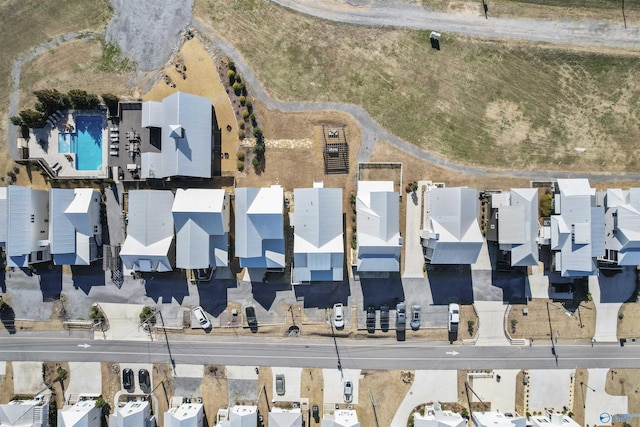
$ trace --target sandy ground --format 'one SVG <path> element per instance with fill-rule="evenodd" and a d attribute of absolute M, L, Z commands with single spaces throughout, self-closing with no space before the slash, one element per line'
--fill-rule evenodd
<path fill-rule="evenodd" d="M 203 397 L 203 401 L 205 406 L 205 411 L 209 425 L 214 425 L 216 414 L 219 408 L 227 406 L 228 402 L 227 381 L 225 374 L 225 370 L 223 366 L 205 366 L 205 374 L 200 387 L 200 392 Z"/>
<path fill-rule="evenodd" d="M 67 389 L 69 384 L 71 373 L 68 362 L 44 362 L 45 368 L 44 379 L 44 383 L 51 386 L 52 396 L 52 403 L 55 399 L 55 404 L 59 410 L 63 407 L 65 390 Z M 67 373 L 67 375 L 64 381 L 53 381 L 58 377 L 57 368 L 63 368 Z"/>
<path fill-rule="evenodd" d="M 640 338 L 640 330 L 637 328 L 640 323 L 640 304 L 636 303 L 624 303 L 619 312 L 617 334 L 619 338 L 624 338 L 629 339 L 636 338 Z M 621 315 L 623 319 L 619 319 Z"/>
<path fill-rule="evenodd" d="M 607 394 L 621 396 L 626 395 L 628 398 L 628 414 L 636 414 L 640 413 L 640 369 L 614 369 L 609 371 L 605 388 Z M 636 427 L 640 426 L 640 417 L 633 417 L 631 423 L 631 427 Z M 622 427 L 623 423 L 616 423 L 618 427 Z"/>
<path fill-rule="evenodd" d="M 162 78 L 156 82 L 150 91 L 143 96 L 143 100 L 149 100 L 160 101 L 165 97 L 178 91 L 189 93 L 210 98 L 214 107 L 218 125 L 222 130 L 222 153 L 229 153 L 229 159 L 222 159 L 222 170 L 228 172 L 236 170 L 236 153 L 240 144 L 237 131 L 238 127 L 235 115 L 228 96 L 219 78 L 212 58 L 203 45 L 196 37 L 185 42 L 179 52 L 173 57 L 171 62 L 164 72 L 170 77 L 176 87 L 172 88 Z M 177 71 L 174 63 L 181 59 L 187 68 L 185 80 Z M 226 130 L 227 125 L 231 126 L 231 131 Z"/>
<path fill-rule="evenodd" d="M 359 381 L 359 404 L 354 406 L 358 415 L 358 419 L 362 426 L 375 426 L 376 424 L 371 398 L 370 399 L 370 391 L 376 404 L 376 412 L 379 426 L 386 426 L 390 425 L 397 409 L 411 386 L 411 382 L 404 382 L 401 378 L 401 371 L 393 370 L 389 371 L 365 370 L 361 373 L 364 378 Z M 410 370 L 412 379 L 414 373 Z"/>
<path fill-rule="evenodd" d="M 518 304 L 512 305 L 508 322 L 509 333 L 514 338 L 521 338 L 539 340 L 550 340 L 550 330 L 553 330 L 554 337 L 560 331 L 560 340 L 575 339 L 591 339 L 595 331 L 596 312 L 593 302 L 581 302 L 579 316 L 576 309 L 574 316 L 567 316 L 566 311 L 560 303 L 549 301 L 549 312 L 547 312 L 547 300 L 541 299 L 534 299 L 526 305 Z M 518 320 L 515 333 L 511 329 L 511 319 Z M 528 308 L 528 315 L 523 315 L 523 308 Z"/>
<path fill-rule="evenodd" d="M 12 364 L 9 360 L 6 364 L 6 368 L 5 375 L 0 376 L 0 402 L 5 403 L 10 401 L 14 394 L 13 379 L 13 371 Z"/>

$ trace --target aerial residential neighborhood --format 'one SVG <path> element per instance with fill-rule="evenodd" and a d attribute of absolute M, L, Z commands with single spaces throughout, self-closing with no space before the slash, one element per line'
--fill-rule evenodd
<path fill-rule="evenodd" d="M 0 427 L 543 427 L 638 426 L 640 409 L 640 197 L 638 95 L 640 4 L 633 0 L 624 3 L 499 1 L 377 1 L 183 0 L 24 2 L 0 2 L 5 83 L 0 86 L 0 261 Z"/>

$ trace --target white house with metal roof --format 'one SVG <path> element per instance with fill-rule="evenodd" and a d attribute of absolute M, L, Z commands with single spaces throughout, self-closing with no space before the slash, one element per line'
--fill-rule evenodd
<path fill-rule="evenodd" d="M 640 265 L 640 188 L 632 188 L 628 190 L 616 189 L 608 189 L 604 194 L 605 220 L 605 253 L 601 260 L 617 265 L 624 266 Z"/>
<path fill-rule="evenodd" d="M 526 427 L 527 423 L 527 419 L 516 413 L 487 412 L 473 411 L 472 414 L 472 419 L 474 427 Z"/>
<path fill-rule="evenodd" d="M 239 259 L 241 268 L 257 268 L 282 271 L 285 267 L 285 249 L 283 216 L 284 202 L 284 194 L 282 186 L 274 185 L 267 188 L 237 188 L 235 192 L 235 254 Z"/>
<path fill-rule="evenodd" d="M 130 270 L 142 272 L 164 272 L 173 270 L 169 252 L 172 246 L 174 223 L 173 224 L 172 208 L 174 197 L 173 192 L 166 190 L 131 190 L 128 194 L 128 218 L 127 235 L 120 252 L 121 259 L 125 267 Z"/>
<path fill-rule="evenodd" d="M 0 187 L 0 247 L 6 247 L 8 228 L 8 208 L 7 191 L 7 187 Z"/>
<path fill-rule="evenodd" d="M 314 188 L 294 189 L 294 211 L 291 217 L 294 230 L 294 261 L 292 279 L 292 283 L 300 283 L 316 281 L 339 281 L 343 280 L 344 262 L 344 245 L 342 195 L 342 188 L 324 188 L 322 183 L 314 183 Z"/>
<path fill-rule="evenodd" d="M 218 422 L 215 427 L 257 427 L 258 417 L 257 406 L 253 405 L 236 405 L 229 408 L 218 410 Z"/>
<path fill-rule="evenodd" d="M 9 186 L 7 192 L 8 215 L 7 230 L 6 258 L 8 267 L 26 267 L 31 264 L 49 261 L 51 260 L 49 233 L 49 197 L 47 191 L 18 186 Z"/>
<path fill-rule="evenodd" d="M 57 416 L 57 427 L 100 427 L 102 419 L 102 409 L 97 407 L 96 406 L 96 401 L 92 399 L 88 399 L 79 401 L 74 405 L 58 411 Z"/>
<path fill-rule="evenodd" d="M 162 102 L 148 101 L 142 103 L 142 127 L 152 127 L 161 128 L 161 153 L 147 152 L 141 154 L 141 177 L 145 179 L 150 178 L 164 178 L 174 176 L 183 176 L 207 178 L 211 178 L 212 152 L 212 122 L 213 109 L 210 99 L 182 92 L 177 92 L 164 98 Z"/>
<path fill-rule="evenodd" d="M 113 414 L 109 415 L 109 427 L 155 427 L 156 423 L 155 417 L 151 413 L 151 407 L 149 401 L 131 401 L 126 403 L 123 407 L 116 407 Z"/>
<path fill-rule="evenodd" d="M 356 411 L 352 409 L 336 409 L 333 413 L 327 414 L 325 413 L 321 421 L 321 427 L 360 427 L 360 423 L 358 419 Z"/>
<path fill-rule="evenodd" d="M 533 415 L 528 419 L 533 427 L 583 427 L 570 417 L 564 414 L 555 412 L 548 411 L 543 415 Z"/>
<path fill-rule="evenodd" d="M 441 410 L 439 404 L 436 406 L 427 406 L 422 414 L 418 412 L 414 412 L 413 415 L 414 427 L 465 427 L 467 424 L 467 420 L 457 413 L 447 410 Z"/>
<path fill-rule="evenodd" d="M 173 407 L 164 413 L 164 427 L 203 427 L 204 421 L 204 407 L 202 403 L 184 403 L 177 407 Z"/>
<path fill-rule="evenodd" d="M 100 257 L 99 248 L 102 244 L 102 230 L 100 212 L 101 208 L 100 201 L 100 193 L 89 188 L 67 189 L 52 188 L 49 192 L 50 217 L 49 226 L 49 232 L 51 243 L 51 252 L 53 260 L 56 265 L 88 265 Z"/>
<path fill-rule="evenodd" d="M 424 248 L 425 258 L 430 264 L 474 264 L 477 260 L 483 245 L 483 238 L 477 218 L 478 206 L 478 194 L 477 190 L 464 187 L 451 188 L 427 187 L 424 196 L 424 206 L 423 229 L 421 233 L 421 240 Z"/>
<path fill-rule="evenodd" d="M 225 190 L 219 189 L 177 189 L 175 196 L 172 211 L 176 232 L 176 267 L 184 269 L 203 269 L 229 266 L 229 257 L 228 238 L 230 219 L 229 197 Z"/>
<path fill-rule="evenodd" d="M 597 274 L 597 267 L 596 258 L 605 255 L 604 207 L 596 206 L 595 189 L 591 188 L 587 179 L 558 179 L 556 191 L 554 198 L 554 214 L 550 217 L 552 262 L 553 270 L 560 273 L 562 277 L 579 277 Z"/>
<path fill-rule="evenodd" d="M 362 272 L 399 272 L 402 241 L 399 230 L 399 193 L 394 191 L 394 185 L 392 181 L 358 181 L 358 188 L 356 202 L 357 226 L 357 271 Z"/>
<path fill-rule="evenodd" d="M 302 413 L 299 407 L 296 408 L 286 409 L 274 406 L 269 413 L 269 420 L 268 425 L 271 427 L 302 427 L 303 425 Z"/>
<path fill-rule="evenodd" d="M 49 427 L 49 396 L 38 395 L 34 399 L 26 400 L 13 400 L 6 404 L 0 404 L 0 426 L 5 427 Z"/>
<path fill-rule="evenodd" d="M 533 266 L 538 265 L 539 251 L 537 240 L 539 230 L 538 213 L 538 190 L 534 188 L 514 188 L 507 192 L 493 194 L 491 198 L 491 209 L 497 209 L 498 242 L 500 250 L 510 252 L 511 266 Z"/>

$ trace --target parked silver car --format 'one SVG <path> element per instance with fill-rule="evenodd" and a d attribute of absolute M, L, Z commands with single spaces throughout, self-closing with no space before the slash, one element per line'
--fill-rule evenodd
<path fill-rule="evenodd" d="M 411 321 L 410 325 L 412 329 L 414 331 L 419 329 L 420 327 L 421 307 L 417 305 L 413 305 L 412 308 Z"/>

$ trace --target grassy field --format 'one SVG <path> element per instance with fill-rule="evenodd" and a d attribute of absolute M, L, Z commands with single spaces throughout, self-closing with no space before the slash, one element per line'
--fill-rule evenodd
<path fill-rule="evenodd" d="M 0 0 L 0 45 L 3 55 L 3 59 L 0 63 L 0 116 L 0 148 L 6 146 L 6 128 L 8 107 L 11 88 L 11 72 L 14 60 L 38 45 L 58 35 L 85 30 L 97 30 L 105 27 L 112 14 L 111 6 L 108 0 L 66 0 L 62 2 L 49 2 L 38 0 Z M 70 53 L 68 59 L 69 61 L 82 63 L 85 59 Z"/>
<path fill-rule="evenodd" d="M 640 84 L 635 76 L 640 69 L 637 52 L 612 55 L 559 49 L 543 46 L 443 36 L 440 52 L 430 49 L 428 31 L 368 28 L 332 23 L 296 14 L 264 1 L 250 0 L 240 3 L 231 3 L 220 0 L 198 0 L 194 12 L 212 24 L 219 36 L 228 39 L 244 56 L 272 96 L 285 100 L 341 101 L 361 105 L 383 126 L 408 141 L 457 161 L 501 168 L 599 170 L 633 170 L 638 160 L 636 146 L 640 132 L 639 100 Z"/>
<path fill-rule="evenodd" d="M 569 19 L 578 20 L 587 19 L 606 20 L 623 23 L 622 8 L 622 3 L 617 1 L 599 0 L 485 0 L 489 8 L 489 17 L 509 17 L 547 19 Z M 474 14 L 483 14 L 482 1 L 454 0 L 419 0 L 415 2 L 433 10 L 469 13 Z M 640 0 L 625 0 L 625 13 L 628 24 L 637 23 L 640 18 Z"/>

